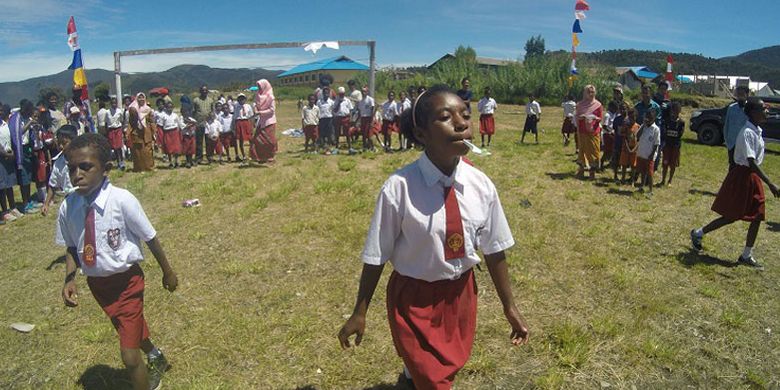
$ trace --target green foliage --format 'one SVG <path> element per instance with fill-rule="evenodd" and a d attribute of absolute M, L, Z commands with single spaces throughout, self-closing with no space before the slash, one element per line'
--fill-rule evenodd
<path fill-rule="evenodd" d="M 38 95 L 38 101 L 44 102 L 48 100 L 47 96 L 51 93 L 55 94 L 58 98 L 58 101 L 61 103 L 67 98 L 64 92 L 61 88 L 54 86 L 45 87 L 40 89 Z M 7 104 L 15 104 L 18 102 L 11 102 Z"/>
<path fill-rule="evenodd" d="M 536 36 L 533 36 L 526 41 L 524 48 L 526 53 L 525 58 L 528 59 L 537 57 L 542 56 L 545 52 L 545 42 L 544 38 L 540 35 Z"/>
<path fill-rule="evenodd" d="M 472 61 L 472 62 L 476 60 L 476 51 L 470 46 L 463 47 L 465 46 L 460 45 L 455 51 L 454 55 L 456 59 L 462 59 L 466 61 Z"/>
<path fill-rule="evenodd" d="M 94 89 L 94 96 L 96 100 L 101 101 L 106 101 L 110 100 L 109 93 L 110 95 L 110 87 L 107 83 L 103 82 L 100 82 Z"/>

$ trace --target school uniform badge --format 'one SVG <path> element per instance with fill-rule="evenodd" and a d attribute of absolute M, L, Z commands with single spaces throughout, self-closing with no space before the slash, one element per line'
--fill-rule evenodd
<path fill-rule="evenodd" d="M 464 240 L 463 236 L 459 233 L 452 233 L 447 239 L 447 243 L 448 247 L 454 252 L 457 252 L 462 248 L 464 244 Z"/>
<path fill-rule="evenodd" d="M 115 250 L 119 249 L 120 243 L 120 231 L 119 227 L 114 229 L 110 229 L 106 232 L 107 236 L 107 242 L 110 248 L 114 250 Z"/>
<path fill-rule="evenodd" d="M 83 252 L 84 256 L 84 262 L 86 266 L 90 266 L 90 267 L 95 265 L 95 259 L 96 253 L 95 248 L 93 245 L 89 244 L 85 244 Z"/>

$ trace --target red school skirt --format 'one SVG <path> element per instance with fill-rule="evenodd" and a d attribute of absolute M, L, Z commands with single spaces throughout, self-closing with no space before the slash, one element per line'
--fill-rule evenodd
<path fill-rule="evenodd" d="M 186 155 L 184 156 L 190 155 L 190 156 L 195 154 L 196 147 L 196 143 L 194 134 L 187 135 L 181 134 L 181 154 Z"/>
<path fill-rule="evenodd" d="M 182 138 L 180 129 L 174 128 L 175 129 L 167 130 L 163 131 L 162 142 L 162 146 L 164 153 L 169 154 L 182 154 Z M 191 139 L 194 137 L 190 137 Z"/>
<path fill-rule="evenodd" d="M 359 122 L 360 126 L 360 133 L 364 138 L 365 139 L 369 138 L 372 134 L 371 127 L 372 127 L 373 117 L 361 117 Z"/>
<path fill-rule="evenodd" d="M 221 133 L 219 136 L 219 141 L 224 149 L 230 149 L 228 148 L 233 147 L 236 145 L 235 134 L 231 131 L 232 132 Z"/>
<path fill-rule="evenodd" d="M 164 132 L 162 126 L 155 124 L 155 134 L 156 138 L 155 140 L 158 147 L 162 148 L 164 144 Z"/>
<path fill-rule="evenodd" d="M 136 349 L 140 348 L 141 341 L 149 338 L 149 330 L 143 314 L 144 274 L 137 262 L 124 272 L 104 277 L 87 277 L 87 283 L 94 297 L 111 321 L 119 335 L 121 349 Z"/>
<path fill-rule="evenodd" d="M 319 134 L 317 125 L 306 125 L 308 126 L 304 126 L 303 131 L 306 139 L 310 139 L 317 140 Z"/>
<path fill-rule="evenodd" d="M 397 352 L 410 372 L 416 388 L 423 389 L 450 389 L 457 373 L 465 364 L 470 356 L 476 327 L 477 289 L 473 272 L 471 268 L 458 279 L 429 282 L 405 276 L 393 271 L 387 286 L 387 304 L 388 318 L 394 344 Z"/>
<path fill-rule="evenodd" d="M 481 135 L 493 135 L 495 132 L 495 126 L 493 114 L 481 114 L 480 117 L 480 125 L 479 130 Z"/>
<path fill-rule="evenodd" d="M 752 221 L 765 219 L 765 197 L 763 185 L 759 176 L 748 167 L 740 165 L 737 165 L 730 170 L 725 178 L 711 207 L 711 210 L 729 219 L 734 220 Z"/>
<path fill-rule="evenodd" d="M 569 134 L 576 133 L 576 128 L 574 125 L 571 117 L 565 117 L 562 125 L 561 132 L 563 134 Z"/>
<path fill-rule="evenodd" d="M 34 181 L 38 183 L 43 183 L 48 182 L 48 168 L 49 168 L 46 156 L 46 151 L 42 149 L 43 150 L 35 150 L 34 153 L 36 157 L 36 166 L 34 178 Z"/>
<path fill-rule="evenodd" d="M 253 127 L 248 119 L 242 119 L 240 120 L 236 120 L 236 135 L 237 139 L 241 142 L 246 142 L 251 140 Z"/>
<path fill-rule="evenodd" d="M 215 139 L 211 139 L 211 138 L 207 136 L 205 142 L 206 140 L 206 150 L 207 156 L 219 155 L 221 156 L 223 154 L 222 145 L 219 138 Z M 193 155 L 194 153 L 194 145 L 193 147 Z"/>
<path fill-rule="evenodd" d="M 340 117 L 334 117 L 334 121 L 335 133 L 338 136 L 350 136 L 350 116 L 342 116 Z"/>
<path fill-rule="evenodd" d="M 107 137 L 110 145 L 112 149 L 122 149 L 123 145 L 123 132 L 121 127 L 117 128 L 109 128 L 108 130 Z"/>

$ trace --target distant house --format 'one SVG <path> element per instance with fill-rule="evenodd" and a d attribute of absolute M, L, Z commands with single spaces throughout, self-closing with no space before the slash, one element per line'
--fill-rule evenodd
<path fill-rule="evenodd" d="M 738 86 L 747 86 L 752 93 L 757 94 L 763 90 L 765 94 L 773 91 L 767 82 L 752 81 L 749 76 L 712 75 L 680 75 L 693 80 L 693 84 L 698 84 L 705 85 L 702 93 L 709 96 L 719 96 L 729 98 L 732 96 L 732 91 Z M 714 85 L 714 88 L 707 87 L 707 85 Z M 702 88 L 696 88 L 698 92 Z"/>
<path fill-rule="evenodd" d="M 501 67 L 507 66 L 517 61 L 496 59 L 492 58 L 482 57 L 475 57 L 475 61 L 477 65 L 477 67 L 485 69 L 497 69 Z M 430 65 L 429 64 L 428 69 L 432 69 L 439 64 L 452 60 L 456 58 L 453 54 L 448 53 L 443 56 Z"/>
<path fill-rule="evenodd" d="M 769 85 L 770 84 L 766 84 L 754 94 L 759 97 L 771 97 L 780 96 L 780 91 L 772 89 Z"/>
<path fill-rule="evenodd" d="M 645 66 L 627 66 L 623 67 L 616 67 L 616 71 L 618 75 L 618 80 L 626 89 L 635 89 L 646 83 L 651 82 L 659 76 L 659 74 L 651 71 L 649 67 Z"/>
<path fill-rule="evenodd" d="M 334 84 L 346 84 L 346 82 L 361 73 L 369 70 L 368 66 L 356 62 L 345 56 L 337 56 L 305 64 L 299 65 L 277 76 L 279 84 L 285 86 L 317 86 L 319 83 L 319 75 L 330 74 L 334 79 Z"/>

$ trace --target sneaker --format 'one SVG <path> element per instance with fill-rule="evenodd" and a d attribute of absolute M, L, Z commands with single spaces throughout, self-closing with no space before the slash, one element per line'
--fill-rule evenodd
<path fill-rule="evenodd" d="M 700 236 L 695 233 L 695 228 L 690 231 L 691 244 L 694 249 L 698 251 L 699 251 L 703 250 L 702 241 L 703 236 Z"/>
<path fill-rule="evenodd" d="M 25 214 L 33 214 L 37 212 L 38 210 L 34 205 L 32 201 L 30 201 L 23 207 L 22 212 Z"/>
<path fill-rule="evenodd" d="M 739 263 L 752 267 L 758 270 L 762 270 L 764 269 L 763 265 L 759 263 L 751 256 L 747 258 L 745 258 L 740 255 L 738 262 Z"/>
<path fill-rule="evenodd" d="M 167 360 L 163 354 L 161 353 L 158 357 L 154 358 L 150 358 L 147 366 L 148 370 L 149 388 L 151 390 L 155 390 L 160 389 L 162 381 L 162 377 L 169 367 Z"/>
<path fill-rule="evenodd" d="M 15 208 L 13 208 L 9 213 L 18 219 L 23 217 L 25 214 L 20 211 L 19 209 Z"/>
<path fill-rule="evenodd" d="M 10 211 L 3 214 L 1 219 L 4 223 L 7 222 L 12 222 L 18 219 L 14 214 L 14 213 Z"/>

